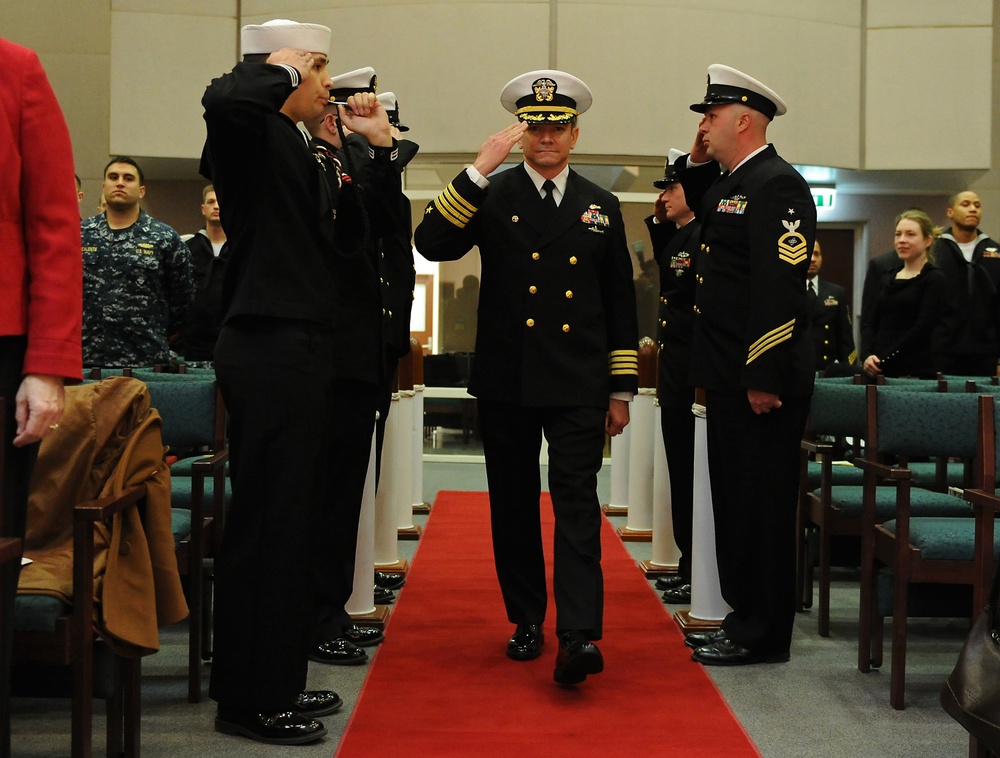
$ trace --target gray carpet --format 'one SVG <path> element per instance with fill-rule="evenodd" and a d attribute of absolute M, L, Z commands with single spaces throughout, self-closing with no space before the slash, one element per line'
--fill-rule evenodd
<path fill-rule="evenodd" d="M 789 664 L 707 669 L 765 758 L 883 758 L 894 755 L 909 758 L 963 758 L 969 754 L 966 734 L 938 705 L 938 692 L 954 663 L 968 627 L 962 620 L 915 620 L 911 625 L 907 670 L 907 710 L 895 711 L 888 704 L 888 662 L 883 673 L 860 674 L 856 668 L 857 582 L 849 572 L 837 575 L 832 595 L 831 636 L 824 640 L 816 634 L 816 613 L 798 615 Z M 347 703 L 341 713 L 322 719 L 331 734 L 315 745 L 279 748 L 213 732 L 214 703 L 207 701 L 193 705 L 186 702 L 186 629 L 183 624 L 162 630 L 162 652 L 144 661 L 142 754 L 147 758 L 201 758 L 208 756 L 251 758 L 286 755 L 331 758 L 362 685 L 368 666 L 334 667 L 311 663 L 309 688 L 337 690 Z M 49 758 L 69 755 L 69 700 L 15 699 L 12 729 L 13 755 L 17 758 Z M 462 463 L 426 463 L 425 494 L 431 502 L 439 489 L 480 491 L 486 489 L 483 465 Z M 660 723 L 648 725 L 651 755 L 669 755 L 670 719 L 697 719 L 696 708 L 689 713 L 671 714 Z M 405 745 L 375 744 L 366 752 L 370 757 L 407 755 Z M 103 706 L 99 704 L 95 726 L 95 755 L 104 755 Z M 626 545 L 638 560 L 649 557 L 650 543 L 630 542 Z M 607 713 L 608 728 L 626 728 L 627 714 Z M 390 702 L 384 705 L 387 723 L 405 703 Z M 411 558 L 417 542 L 401 541 L 400 556 Z M 600 481 L 603 502 L 609 497 L 607 469 Z M 665 641 L 650 640 L 650 644 L 682 644 L 677 636 Z M 574 746 L 568 743 L 564 755 L 575 755 Z M 585 686 L 600 687 L 598 676 Z M 665 614 L 677 608 L 664 606 Z"/>

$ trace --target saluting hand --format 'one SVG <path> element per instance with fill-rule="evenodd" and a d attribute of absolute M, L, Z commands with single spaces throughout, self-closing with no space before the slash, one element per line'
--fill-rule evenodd
<path fill-rule="evenodd" d="M 309 51 L 289 48 L 284 48 L 270 54 L 266 61 L 267 63 L 275 65 L 283 64 L 293 66 L 299 73 L 302 81 L 310 74 L 314 63 L 313 56 Z"/>
<path fill-rule="evenodd" d="M 527 122 L 516 122 L 516 123 L 493 135 L 484 142 L 473 165 L 482 176 L 486 177 L 502 164 L 528 127 Z"/>
<path fill-rule="evenodd" d="M 704 141 L 705 127 L 707 117 L 703 117 L 700 123 L 690 154 L 690 160 L 694 163 L 705 163 L 711 160 Z"/>
<path fill-rule="evenodd" d="M 665 201 L 666 190 L 660 191 L 660 193 L 654 203 L 653 217 L 660 223 L 666 223 L 667 219 L 666 208 L 666 199 Z"/>

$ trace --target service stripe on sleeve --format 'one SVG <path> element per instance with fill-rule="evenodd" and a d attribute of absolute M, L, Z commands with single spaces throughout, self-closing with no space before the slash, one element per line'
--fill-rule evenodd
<path fill-rule="evenodd" d="M 746 365 L 748 365 L 770 349 L 783 342 L 791 338 L 795 320 L 792 320 L 781 326 L 765 334 L 750 346 Z"/>
<path fill-rule="evenodd" d="M 434 199 L 434 205 L 440 213 L 454 225 L 463 229 L 469 222 L 477 209 L 457 193 L 453 184 L 449 184 L 447 188 Z"/>
<path fill-rule="evenodd" d="M 638 376 L 638 356 L 636 350 L 620 350 L 610 352 L 608 357 L 610 373 L 613 375 L 633 375 Z"/>

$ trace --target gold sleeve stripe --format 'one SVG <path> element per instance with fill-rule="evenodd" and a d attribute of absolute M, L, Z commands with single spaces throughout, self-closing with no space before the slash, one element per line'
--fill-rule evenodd
<path fill-rule="evenodd" d="M 781 326 L 765 334 L 754 343 L 750 347 L 746 364 L 747 366 L 767 351 L 779 344 L 791 338 L 795 320 L 792 320 Z"/>
<path fill-rule="evenodd" d="M 638 355 L 636 350 L 619 350 L 610 352 L 608 357 L 610 373 L 613 375 L 638 375 Z"/>
<path fill-rule="evenodd" d="M 434 199 L 434 204 L 438 211 L 454 225 L 463 229 L 469 222 L 477 209 L 460 197 L 455 191 L 453 185 L 449 184 L 447 188 Z"/>
<path fill-rule="evenodd" d="M 463 230 L 468 223 L 468 219 L 456 216 L 446 204 L 442 201 L 443 195 L 440 195 L 433 200 L 434 206 L 442 216 L 455 226 Z"/>
<path fill-rule="evenodd" d="M 852 351 L 848 357 L 848 364 L 855 364 L 858 358 L 858 354 L 856 350 Z"/>
<path fill-rule="evenodd" d="M 458 194 L 454 187 L 453 182 L 447 186 L 442 194 L 446 195 L 453 203 L 457 208 L 464 209 L 468 216 L 473 215 L 478 209 Z"/>

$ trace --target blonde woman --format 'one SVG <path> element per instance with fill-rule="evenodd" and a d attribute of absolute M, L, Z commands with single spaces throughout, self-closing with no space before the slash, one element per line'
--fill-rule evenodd
<path fill-rule="evenodd" d="M 944 275 L 933 263 L 932 248 L 938 231 L 927 214 L 917 208 L 900 213 L 896 220 L 894 247 L 900 263 L 884 274 L 881 288 L 870 314 L 864 314 L 861 338 L 861 355 L 865 356 L 863 370 L 867 376 L 875 378 L 880 374 L 891 377 L 906 376 L 933 377 L 939 369 L 939 335 L 945 300 L 946 283 Z"/>

